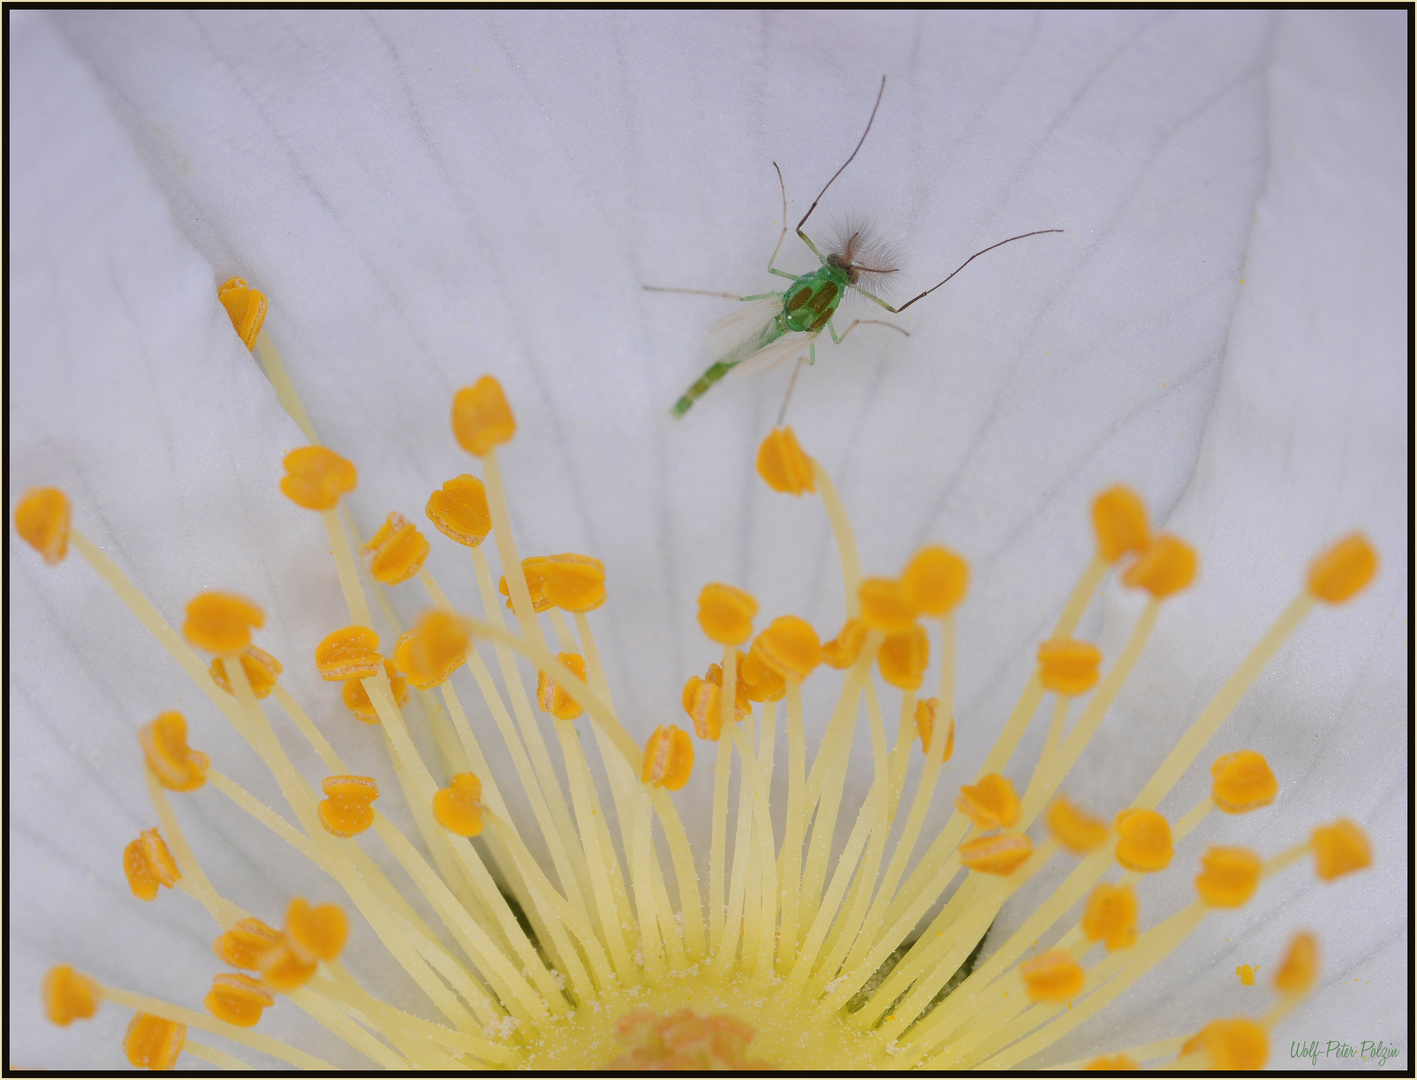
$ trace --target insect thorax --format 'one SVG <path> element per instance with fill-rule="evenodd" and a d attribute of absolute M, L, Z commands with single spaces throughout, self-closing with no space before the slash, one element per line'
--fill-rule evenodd
<path fill-rule="evenodd" d="M 836 311 L 850 284 L 849 270 L 827 263 L 813 273 L 805 274 L 795 279 L 784 294 L 783 318 L 787 331 L 819 332 Z"/>

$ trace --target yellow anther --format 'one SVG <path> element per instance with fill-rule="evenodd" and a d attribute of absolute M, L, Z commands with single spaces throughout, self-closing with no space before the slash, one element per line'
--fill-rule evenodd
<path fill-rule="evenodd" d="M 324 511 L 334 508 L 343 494 L 355 490 L 358 476 L 355 466 L 337 453 L 323 446 L 311 445 L 298 448 L 287 454 L 282 461 L 287 474 L 280 482 L 281 492 L 302 508 Z"/>
<path fill-rule="evenodd" d="M 956 807 L 970 818 L 979 828 L 987 830 L 1012 827 L 1019 820 L 1020 802 L 1013 785 L 1008 779 L 997 773 L 984 775 L 975 785 L 963 785 L 955 802 Z"/>
<path fill-rule="evenodd" d="M 208 755 L 188 748 L 186 738 L 186 722 L 183 714 L 174 711 L 163 713 L 139 730 L 139 739 L 147 764 L 163 787 L 173 791 L 184 792 L 198 789 L 206 783 L 206 771 L 210 763 Z"/>
<path fill-rule="evenodd" d="M 241 277 L 232 277 L 218 287 L 218 298 L 225 309 L 238 335 L 248 350 L 253 350 L 268 309 L 268 300 L 264 293 L 251 287 Z"/>
<path fill-rule="evenodd" d="M 1104 844 L 1111 833 L 1106 823 L 1082 811 L 1065 798 L 1059 796 L 1050 806 L 1044 819 L 1051 836 L 1069 850 L 1077 854 L 1086 854 Z"/>
<path fill-rule="evenodd" d="M 583 712 L 582 707 L 556 682 L 544 672 L 538 672 L 537 700 L 541 709 L 559 719 L 569 721 L 578 718 Z M 585 661 L 580 655 L 572 653 L 560 653 L 558 659 L 569 668 L 584 683 L 586 675 Z"/>
<path fill-rule="evenodd" d="M 1138 1060 L 1124 1053 L 1108 1056 L 1104 1055 L 1091 1060 L 1084 1067 L 1086 1071 L 1122 1071 L 1137 1072 L 1141 1071 L 1141 1065 Z"/>
<path fill-rule="evenodd" d="M 1131 885 L 1115 886 L 1104 882 L 1099 884 L 1089 896 L 1080 923 L 1081 930 L 1091 942 L 1104 941 L 1109 952 L 1129 947 L 1137 940 L 1139 907 L 1135 891 Z"/>
<path fill-rule="evenodd" d="M 491 519 L 483 481 L 470 474 L 463 474 L 444 483 L 441 489 L 432 493 L 425 507 L 425 513 L 439 531 L 459 544 L 470 547 L 479 547 L 491 529 Z"/>
<path fill-rule="evenodd" d="M 76 971 L 70 965 L 59 965 L 50 969 L 43 980 L 42 991 L 45 1012 L 50 1021 L 59 1026 L 68 1026 L 74 1019 L 90 1019 L 97 1011 L 99 1000 L 99 989 L 94 980 Z"/>
<path fill-rule="evenodd" d="M 259 962 L 263 984 L 279 992 L 288 992 L 301 986 L 313 976 L 318 966 L 313 960 L 301 958 L 293 948 L 287 935 L 282 934 L 276 944 L 262 955 Z"/>
<path fill-rule="evenodd" d="M 238 653 L 250 646 L 251 630 L 263 626 L 264 614 L 258 606 L 239 595 L 218 591 L 209 591 L 199 595 L 187 604 L 183 635 L 193 644 L 214 653 L 225 655 Z"/>
<path fill-rule="evenodd" d="M 1243 1018 L 1214 1021 L 1183 1045 L 1180 1054 L 1181 1059 L 1204 1050 L 1214 1070 L 1229 1072 L 1261 1070 L 1264 1066 L 1268 1056 L 1268 1036 L 1264 1027 L 1253 1021 Z"/>
<path fill-rule="evenodd" d="M 939 744 L 934 743 L 934 734 L 940 703 L 938 698 L 932 697 L 917 700 L 914 716 L 917 731 L 922 743 L 922 748 L 933 748 L 942 762 L 948 761 L 952 755 L 954 742 L 955 726 L 953 717 L 948 718 L 948 725 Z"/>
<path fill-rule="evenodd" d="M 333 962 L 340 954 L 348 936 L 348 921 L 342 909 L 336 904 L 311 905 L 303 898 L 295 897 L 287 908 L 284 936 L 297 958 L 313 963 L 318 960 Z"/>
<path fill-rule="evenodd" d="M 757 601 L 747 592 L 727 584 L 711 583 L 704 586 L 698 597 L 698 620 L 703 631 L 710 640 L 723 645 L 740 645 L 751 637 L 753 620 L 758 610 Z"/>
<path fill-rule="evenodd" d="M 66 495 L 56 488 L 35 488 L 27 491 L 16 506 L 14 517 L 16 530 L 23 539 L 38 551 L 47 564 L 56 565 L 66 557 L 70 525 L 70 505 Z"/>
<path fill-rule="evenodd" d="M 910 630 L 920 612 L 909 599 L 898 580 L 886 578 L 866 578 L 860 586 L 861 618 L 868 628 L 881 630 L 886 634 L 901 634 Z"/>
<path fill-rule="evenodd" d="M 326 830 L 336 837 L 349 838 L 366 830 L 374 823 L 374 811 L 371 804 L 379 795 L 377 781 L 372 777 L 349 775 L 338 775 L 325 778 L 322 782 L 322 789 L 326 796 L 317 806 L 319 817 Z"/>
<path fill-rule="evenodd" d="M 1312 834 L 1311 842 L 1315 857 L 1318 876 L 1323 880 L 1328 881 L 1371 865 L 1372 859 L 1371 844 L 1364 830 L 1349 819 L 1340 819 L 1329 825 L 1315 828 Z"/>
<path fill-rule="evenodd" d="M 1033 959 L 1019 965 L 1019 971 L 1031 1000 L 1044 1003 L 1066 1003 L 1075 998 L 1082 990 L 1086 981 L 1086 973 L 1066 949 L 1056 949 L 1045 952 Z"/>
<path fill-rule="evenodd" d="M 541 613 L 554 606 L 544 593 L 544 576 L 540 573 L 538 564 L 545 557 L 531 557 L 523 561 L 523 570 L 534 612 Z M 510 591 L 505 574 L 499 578 L 498 588 L 501 595 L 507 598 L 506 608 L 512 609 L 512 603 L 510 599 Z"/>
<path fill-rule="evenodd" d="M 869 628 L 861 618 L 847 619 L 837 637 L 822 646 L 822 660 L 834 668 L 843 669 L 854 664 L 865 641 Z"/>
<path fill-rule="evenodd" d="M 1019 833 L 1001 833 L 967 842 L 958 849 L 962 864 L 968 869 L 995 875 L 1006 876 L 1011 873 L 1029 857 L 1033 850 L 1033 844 L 1027 835 Z"/>
<path fill-rule="evenodd" d="M 693 767 L 694 757 L 692 742 L 687 732 L 674 725 L 662 725 L 655 730 L 647 741 L 642 769 L 642 781 L 673 791 L 679 790 L 687 783 Z"/>
<path fill-rule="evenodd" d="M 1119 485 L 1108 489 L 1097 496 L 1092 504 L 1092 518 L 1100 555 L 1107 563 L 1114 564 L 1126 554 L 1143 552 L 1151 541 L 1145 505 L 1137 494 L 1124 486 Z"/>
<path fill-rule="evenodd" d="M 686 682 L 682 696 L 682 703 L 686 712 L 692 720 L 698 737 L 709 740 L 717 740 L 721 734 L 722 714 L 722 699 L 721 694 L 722 670 L 719 664 L 711 664 L 704 679 L 694 675 Z M 742 680 L 738 680 L 735 690 L 735 720 L 740 721 L 751 714 L 751 702 L 748 696 L 748 688 Z"/>
<path fill-rule="evenodd" d="M 756 702 L 777 701 L 784 697 L 786 692 L 786 679 L 764 660 L 761 650 L 755 642 L 752 648 L 738 661 L 738 678 L 744 687 L 748 700 Z"/>
<path fill-rule="evenodd" d="M 1219 758 L 1213 763 L 1211 771 L 1213 778 L 1212 797 L 1218 808 L 1230 814 L 1246 813 L 1270 804 L 1278 793 L 1278 784 L 1264 757 L 1253 750 L 1242 750 Z"/>
<path fill-rule="evenodd" d="M 1355 532 L 1337 542 L 1315 559 L 1309 569 L 1307 584 L 1309 592 L 1317 598 L 1331 604 L 1343 603 L 1367 586 L 1378 570 L 1378 557 L 1375 549 L 1363 534 Z"/>
<path fill-rule="evenodd" d="M 922 683 L 929 656 L 929 640 L 926 631 L 918 624 L 914 624 L 907 632 L 887 636 L 883 642 L 878 657 L 878 664 L 882 677 L 890 684 L 900 689 L 909 691 L 918 689 Z"/>
<path fill-rule="evenodd" d="M 483 375 L 473 386 L 460 389 L 455 396 L 452 413 L 453 432 L 458 442 L 467 452 L 479 456 L 485 455 L 495 447 L 510 440 L 515 432 L 515 419 L 500 385 L 494 377 Z"/>
<path fill-rule="evenodd" d="M 316 668 L 324 681 L 341 681 L 349 679 L 360 679 L 377 675 L 383 661 L 378 651 L 379 637 L 372 629 L 358 625 L 350 625 L 332 632 L 325 637 L 315 649 Z"/>
<path fill-rule="evenodd" d="M 930 545 L 917 552 L 907 566 L 901 578 L 900 584 L 908 603 L 924 614 L 939 617 L 948 613 L 963 599 L 968 585 L 968 565 L 962 557 L 940 545 Z"/>
<path fill-rule="evenodd" d="M 186 1032 L 185 1025 L 150 1014 L 139 1012 L 134 1015 L 126 1031 L 123 1043 L 124 1051 L 128 1061 L 136 1068 L 158 1071 L 167 1071 L 173 1068 L 185 1042 Z"/>
<path fill-rule="evenodd" d="M 376 724 L 381 721 L 378 713 L 360 679 L 353 678 L 345 681 L 342 692 L 342 700 L 361 722 L 368 724 Z M 409 695 L 408 681 L 399 673 L 391 660 L 385 659 L 384 670 L 390 682 L 390 688 L 396 704 L 401 707 L 408 701 Z"/>
<path fill-rule="evenodd" d="M 477 836 L 482 830 L 482 786 L 478 777 L 472 772 L 463 772 L 454 775 L 450 780 L 448 787 L 438 790 L 433 797 L 433 813 L 440 825 L 459 836 L 466 837 Z"/>
<path fill-rule="evenodd" d="M 760 445 L 756 460 L 756 469 L 761 478 L 775 491 L 799 496 L 803 493 L 816 491 L 811 459 L 802 450 L 791 427 L 774 428 Z"/>
<path fill-rule="evenodd" d="M 1320 962 L 1320 951 L 1317 937 L 1309 932 L 1299 932 L 1293 939 L 1286 954 L 1273 978 L 1273 985 L 1278 992 L 1289 995 L 1307 994 L 1317 981 Z"/>
<path fill-rule="evenodd" d="M 800 684 L 821 661 L 821 644 L 815 631 L 806 621 L 790 614 L 775 619 L 754 642 L 754 650 L 762 661 L 785 680 Z"/>
<path fill-rule="evenodd" d="M 1037 653 L 1039 678 L 1044 688 L 1066 696 L 1078 695 L 1090 690 L 1098 680 L 1102 653 L 1090 643 L 1071 639 L 1053 639 L 1040 644 Z"/>
<path fill-rule="evenodd" d="M 156 899 L 160 886 L 173 887 L 182 876 L 176 863 L 157 829 L 144 830 L 138 839 L 130 842 L 125 848 L 123 858 L 124 871 L 133 894 L 142 900 L 149 901 Z"/>
<path fill-rule="evenodd" d="M 1124 868 L 1140 872 L 1156 872 L 1168 866 L 1174 854 L 1170 826 L 1164 817 L 1155 811 L 1147 809 L 1129 808 L 1119 813 L 1113 823 L 1119 837 L 1115 852 L 1117 860 Z"/>
<path fill-rule="evenodd" d="M 242 974 L 222 973 L 214 976 L 211 989 L 205 998 L 204 1003 L 207 1010 L 218 1019 L 239 1027 L 253 1027 L 259 1022 L 263 1009 L 274 1004 L 274 997 L 256 980 Z"/>
<path fill-rule="evenodd" d="M 381 583 L 391 586 L 401 583 L 419 572 L 429 552 L 428 541 L 415 526 L 394 511 L 362 549 L 372 576 Z"/>
<path fill-rule="evenodd" d="M 604 563 L 592 557 L 573 553 L 545 557 L 543 593 L 552 605 L 573 613 L 586 613 L 603 605 L 606 599 Z"/>
<path fill-rule="evenodd" d="M 265 954 L 278 944 L 282 938 L 281 933 L 258 919 L 249 917 L 240 920 L 213 942 L 213 950 L 218 959 L 229 966 L 250 970 L 259 970 L 261 961 Z"/>
<path fill-rule="evenodd" d="M 1122 583 L 1129 587 L 1144 589 L 1156 599 L 1163 599 L 1184 589 L 1194 580 L 1198 567 L 1198 559 L 1194 548 L 1178 538 L 1168 534 L 1158 534 L 1142 554 L 1122 575 Z"/>
<path fill-rule="evenodd" d="M 1211 846 L 1201 858 L 1202 872 L 1195 879 L 1198 893 L 1204 902 L 1213 907 L 1233 908 L 1243 905 L 1254 892 L 1258 885 L 1262 862 L 1258 854 L 1246 848 Z"/>
<path fill-rule="evenodd" d="M 268 653 L 252 645 L 243 650 L 239 655 L 240 662 L 255 697 L 260 699 L 269 695 L 283 669 L 279 661 Z M 217 656 L 209 667 L 209 675 L 220 688 L 231 694 L 235 693 L 227 677 L 224 657 Z"/>
<path fill-rule="evenodd" d="M 464 664 L 471 641 L 471 633 L 467 620 L 451 612 L 433 611 L 424 616 L 417 626 L 400 637 L 393 654 L 393 662 L 407 677 L 409 684 L 418 689 L 430 689 L 442 683 L 458 668 Z"/>

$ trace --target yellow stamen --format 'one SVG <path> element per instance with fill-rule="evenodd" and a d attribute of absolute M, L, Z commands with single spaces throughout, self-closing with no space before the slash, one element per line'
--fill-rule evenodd
<path fill-rule="evenodd" d="M 358 474 L 352 463 L 327 447 L 311 445 L 295 449 L 285 456 L 283 464 L 287 474 L 280 482 L 280 491 L 302 508 L 322 511 L 334 509 L 343 494 L 353 491 L 357 487 Z"/>
<path fill-rule="evenodd" d="M 1115 853 L 1118 862 L 1127 869 L 1147 873 L 1166 869 L 1173 855 L 1172 836 L 1169 824 L 1163 816 L 1152 810 L 1131 808 L 1118 813 L 1113 825 L 1119 835 Z"/>
<path fill-rule="evenodd" d="M 1018 822 L 1020 805 L 1019 799 L 1010 780 L 996 773 L 990 773 L 980 778 L 976 784 L 962 786 L 955 802 L 956 807 L 971 819 L 978 828 L 985 830 L 1013 827 Z"/>
<path fill-rule="evenodd" d="M 1366 587 L 1378 570 L 1378 554 L 1362 533 L 1353 533 L 1334 544 L 1311 564 L 1307 580 L 1307 587 L 1312 596 L 1331 604 L 1341 604 Z"/>
<path fill-rule="evenodd" d="M 698 621 L 705 634 L 710 640 L 723 645 L 740 645 L 751 637 L 753 620 L 758 610 L 757 601 L 747 592 L 722 583 L 709 583 L 702 588 L 698 600 Z"/>
<path fill-rule="evenodd" d="M 673 791 L 681 789 L 687 782 L 691 773 L 694 760 L 692 741 L 686 732 L 674 725 L 662 725 L 652 733 L 646 745 L 641 775 L 642 781 Z"/>
<path fill-rule="evenodd" d="M 1066 799 L 1059 796 L 1049 807 L 1045 820 L 1050 834 L 1062 845 L 1076 854 L 1087 854 L 1104 844 L 1111 832 L 1106 823 L 1083 812 Z"/>
<path fill-rule="evenodd" d="M 967 868 L 992 875 L 1007 876 L 1020 866 L 1033 852 L 1033 842 L 1023 833 L 1002 833 L 997 835 L 980 838 L 963 844 L 959 849 L 960 862 Z"/>
<path fill-rule="evenodd" d="M 1212 797 L 1217 807 L 1226 813 L 1241 814 L 1269 805 L 1277 795 L 1278 783 L 1263 756 L 1252 750 L 1242 750 L 1219 758 L 1212 765 L 1211 773 L 1213 778 Z"/>
<path fill-rule="evenodd" d="M 370 677 L 378 673 L 384 660 L 378 652 L 379 637 L 373 630 L 363 626 L 352 625 L 332 632 L 323 639 L 315 650 L 316 668 L 325 681 L 340 681 Z"/>
<path fill-rule="evenodd" d="M 434 795 L 432 807 L 435 818 L 443 827 L 460 836 L 467 837 L 479 835 L 482 831 L 482 785 L 478 777 L 472 772 L 463 772 L 453 776 L 447 787 L 441 789 Z"/>
<path fill-rule="evenodd" d="M 903 634 L 911 631 L 920 612 L 914 605 L 897 579 L 874 577 L 863 580 L 858 591 L 861 608 L 860 617 L 869 629 L 879 630 L 886 635 Z"/>
<path fill-rule="evenodd" d="M 1224 1071 L 1254 1071 L 1263 1068 L 1268 1056 L 1268 1034 L 1262 1026 L 1248 1019 L 1238 1018 L 1213 1021 L 1182 1047 L 1180 1056 L 1183 1060 L 1194 1055 L 1204 1055 L 1211 1069 Z"/>
<path fill-rule="evenodd" d="M 218 289 L 218 299 L 226 310 L 234 328 L 248 350 L 254 349 L 268 309 L 268 300 L 264 293 L 249 286 L 245 280 L 235 276 L 225 281 Z"/>
<path fill-rule="evenodd" d="M 182 875 L 166 844 L 156 828 L 146 830 L 125 847 L 123 859 L 124 871 L 133 894 L 142 900 L 151 901 L 157 897 L 159 886 L 172 887 L 181 879 Z"/>
<path fill-rule="evenodd" d="M 251 629 L 264 625 L 264 615 L 261 609 L 249 600 L 235 594 L 217 591 L 209 591 L 199 595 L 187 604 L 183 634 L 192 644 L 212 652 L 225 655 L 240 653 L 249 646 Z"/>
<path fill-rule="evenodd" d="M 68 1026 L 74 1019 L 88 1019 L 95 1015 L 98 1007 L 99 994 L 98 985 L 90 978 L 76 971 L 70 965 L 56 965 L 49 970 L 44 979 L 42 991 L 46 1015 L 51 1022 L 59 1026 Z"/>
<path fill-rule="evenodd" d="M 1371 865 L 1372 861 L 1371 844 L 1365 832 L 1355 823 L 1347 819 L 1340 819 L 1331 824 L 1314 829 L 1311 842 L 1315 857 L 1317 874 L 1323 880 L 1328 881 Z"/>
<path fill-rule="evenodd" d="M 1317 981 L 1319 969 L 1319 944 L 1316 936 L 1307 931 L 1295 935 L 1273 978 L 1273 985 L 1278 992 L 1288 995 L 1302 995 L 1308 993 Z"/>
<path fill-rule="evenodd" d="M 1144 589 L 1156 599 L 1164 599 L 1186 588 L 1194 579 L 1198 566 L 1198 559 L 1194 549 L 1180 539 L 1168 534 L 1159 534 L 1122 575 L 1122 582 L 1129 587 Z"/>
<path fill-rule="evenodd" d="M 205 1007 L 218 1019 L 239 1027 L 253 1027 L 259 1022 L 263 1009 L 274 1004 L 274 997 L 255 980 L 245 975 L 222 973 L 213 977 L 212 988 L 204 1000 Z"/>
<path fill-rule="evenodd" d="M 1092 517 L 1100 557 L 1107 563 L 1115 565 L 1124 555 L 1143 552 L 1150 545 L 1150 534 L 1145 505 L 1138 495 L 1126 487 L 1119 485 L 1104 491 L 1095 498 L 1092 507 Z"/>
<path fill-rule="evenodd" d="M 922 549 L 913 556 L 902 575 L 900 584 L 907 602 L 923 614 L 941 618 L 952 611 L 963 599 L 968 587 L 968 565 L 962 557 L 940 545 L 931 545 Z"/>
<path fill-rule="evenodd" d="M 52 565 L 62 562 L 67 553 L 70 527 L 70 504 L 63 492 L 54 488 L 35 488 L 26 492 L 17 505 L 14 514 L 15 527 L 20 536 L 40 553 L 46 563 Z"/>
<path fill-rule="evenodd" d="M 813 463 L 802 449 L 790 427 L 774 428 L 760 445 L 756 460 L 756 469 L 760 477 L 775 491 L 798 496 L 815 491 Z"/>
<path fill-rule="evenodd" d="M 206 783 L 206 771 L 210 763 L 209 755 L 190 749 L 187 745 L 186 720 L 180 712 L 164 712 L 150 723 L 139 729 L 139 738 L 147 764 L 162 785 L 172 791 L 185 792 L 200 789 Z"/>
<path fill-rule="evenodd" d="M 480 457 L 486 455 L 497 446 L 509 441 L 515 432 L 515 422 L 512 412 L 498 381 L 490 376 L 483 375 L 473 386 L 460 389 L 455 396 L 452 413 L 453 432 L 459 444 L 469 453 Z"/>
<path fill-rule="evenodd" d="M 1039 679 L 1045 689 L 1061 694 L 1075 696 L 1090 690 L 1097 683 L 1102 655 L 1098 649 L 1089 643 L 1068 639 L 1046 641 L 1038 647 Z"/>
<path fill-rule="evenodd" d="M 432 493 L 425 507 L 425 513 L 439 531 L 456 542 L 470 548 L 479 546 L 491 530 L 491 520 L 485 488 L 481 480 L 470 474 L 463 474 L 445 482 L 439 490 Z"/>
<path fill-rule="evenodd" d="M 410 684 L 420 690 L 438 686 L 465 663 L 471 638 L 467 620 L 450 612 L 432 611 L 425 615 L 415 628 L 402 635 L 396 645 L 392 658 L 394 663 L 407 677 Z"/>
<path fill-rule="evenodd" d="M 1135 942 L 1138 930 L 1139 906 L 1134 888 L 1129 883 L 1116 886 L 1101 882 L 1089 896 L 1079 927 L 1090 942 L 1103 941 L 1109 951 L 1128 948 Z"/>
<path fill-rule="evenodd" d="M 1021 965 L 1019 970 L 1029 996 L 1035 1002 L 1069 1002 L 1080 994 L 1086 982 L 1086 973 L 1067 950 L 1051 950 Z"/>
<path fill-rule="evenodd" d="M 241 651 L 238 657 L 255 696 L 260 700 L 271 693 L 283 668 L 278 659 L 253 645 Z M 213 682 L 222 689 L 235 696 L 226 674 L 224 657 L 219 656 L 213 659 L 208 672 Z"/>
<path fill-rule="evenodd" d="M 353 837 L 366 830 L 373 824 L 374 812 L 371 804 L 379 796 L 378 783 L 371 777 L 344 774 L 325 778 L 321 785 L 326 797 L 317 806 L 319 817 L 326 830 L 332 835 L 343 838 Z"/>
<path fill-rule="evenodd" d="M 185 1025 L 150 1014 L 142 1012 L 135 1014 L 126 1031 L 123 1044 L 126 1057 L 134 1067 L 152 1070 L 172 1070 L 187 1037 Z"/>
<path fill-rule="evenodd" d="M 363 548 L 371 575 L 381 583 L 392 586 L 403 582 L 417 574 L 429 554 L 429 543 L 413 524 L 394 511 Z"/>
<path fill-rule="evenodd" d="M 537 700 L 540 708 L 561 720 L 569 721 L 578 718 L 584 710 L 572 697 L 544 672 L 538 672 Z M 557 658 L 584 681 L 585 675 L 585 660 L 576 653 L 562 652 Z"/>
<path fill-rule="evenodd" d="M 796 616 L 786 615 L 773 620 L 769 627 L 754 641 L 754 651 L 761 661 L 785 680 L 801 683 L 820 662 L 822 650 L 818 636 L 810 625 Z"/>
<path fill-rule="evenodd" d="M 911 691 L 917 690 L 922 684 L 929 657 L 929 638 L 923 627 L 916 622 L 904 633 L 888 635 L 884 638 L 878 656 L 879 669 L 883 680 L 902 690 Z"/>
<path fill-rule="evenodd" d="M 259 970 L 261 957 L 273 946 L 280 941 L 281 933 L 258 919 L 247 917 L 239 921 L 214 941 L 213 950 L 218 959 L 229 966 L 250 970 Z"/>
<path fill-rule="evenodd" d="M 361 722 L 372 725 L 380 722 L 378 712 L 365 689 L 361 678 L 356 677 L 346 680 L 342 690 L 342 700 L 346 707 L 350 709 Z M 383 670 L 390 683 L 392 696 L 396 706 L 401 707 L 406 704 L 409 698 L 409 689 L 408 682 L 394 666 L 392 660 L 384 659 Z"/>

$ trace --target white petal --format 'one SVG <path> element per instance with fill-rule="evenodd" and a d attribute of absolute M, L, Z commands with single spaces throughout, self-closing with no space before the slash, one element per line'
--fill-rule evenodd
<path fill-rule="evenodd" d="M 1333 86 L 1382 104 L 1401 99 L 1386 68 L 1371 63 L 1375 21 L 1337 19 L 1353 49 L 1317 56 L 1329 24 L 1232 14 L 652 15 L 65 13 L 56 23 L 102 84 L 183 231 L 210 267 L 136 210 L 117 215 L 147 243 L 97 244 L 79 229 L 43 242 L 105 268 L 143 251 L 149 274 L 188 273 L 145 294 L 190 298 L 163 333 L 203 312 L 184 341 L 134 333 L 128 355 L 225 354 L 225 383 L 207 375 L 183 403 L 201 422 L 170 434 L 200 468 L 184 474 L 203 523 L 165 552 L 147 525 L 164 507 L 158 494 L 131 491 L 131 462 L 88 447 L 139 426 L 77 411 L 63 430 L 17 428 L 15 483 L 79 479 L 78 502 L 103 515 L 128 567 L 170 612 L 207 583 L 243 587 L 268 604 L 276 637 L 292 642 L 338 618 L 317 530 L 294 513 L 270 495 L 279 451 L 298 442 L 232 341 L 209 294 L 213 281 L 238 272 L 272 294 L 269 323 L 327 440 L 362 466 L 356 505 L 367 527 L 393 508 L 413 517 L 430 489 L 467 466 L 442 425 L 451 391 L 486 370 L 499 375 L 518 411 L 520 437 L 504 457 L 524 551 L 585 550 L 607 561 L 613 592 L 601 626 L 622 712 L 640 735 L 676 708 L 678 684 L 710 656 L 693 623 L 693 597 L 704 580 L 730 580 L 754 589 L 769 615 L 796 609 L 830 635 L 841 612 L 833 552 L 817 506 L 769 496 L 749 473 L 756 442 L 776 412 L 786 374 L 720 386 L 680 425 L 662 412 L 706 363 L 698 342 L 728 302 L 642 293 L 641 283 L 751 291 L 772 287 L 761 268 L 780 224 L 774 157 L 788 178 L 791 224 L 857 138 L 881 70 L 892 76 L 871 138 L 813 219 L 814 235 L 840 210 L 869 210 L 901 237 L 916 292 L 992 241 L 1037 227 L 1068 229 L 993 252 L 901 318 L 912 338 L 864 326 L 801 379 L 790 422 L 837 479 L 859 527 L 867 571 L 892 572 L 921 540 L 944 540 L 971 557 L 976 579 L 962 629 L 960 765 L 977 761 L 1087 547 L 1085 499 L 1104 483 L 1125 478 L 1202 547 L 1208 593 L 1176 603 L 1176 627 L 1148 677 L 1177 697 L 1126 710 L 1147 725 L 1132 739 L 1159 756 L 1323 539 L 1357 519 L 1390 553 L 1382 589 L 1329 621 L 1328 639 L 1296 642 L 1293 660 L 1329 696 L 1300 706 L 1303 722 L 1330 733 L 1340 696 L 1333 671 L 1365 671 L 1353 691 L 1387 719 L 1404 689 L 1395 598 L 1406 593 L 1385 508 L 1401 500 L 1390 444 L 1403 292 L 1363 289 L 1402 228 L 1385 159 L 1351 155 L 1289 90 Z M 1331 353 L 1300 319 L 1341 343 L 1368 332 L 1374 365 L 1339 402 L 1321 380 Z M 98 127 L 88 78 L 52 45 L 53 62 L 29 69 L 37 95 L 84 93 L 84 122 Z M 1274 462 L 1253 430 L 1267 407 L 1303 437 L 1298 460 Z M 1381 151 L 1389 117 L 1357 110 L 1337 131 Z M 64 305 L 45 299 L 30 333 L 93 332 Z M 114 753 L 162 702 L 141 701 L 126 676 L 107 696 L 133 712 Z M 281 549 L 264 577 L 247 541 L 280 512 Z M 136 188 L 131 152 L 110 134 L 53 153 L 104 149 Z M 1235 730 L 1285 695 L 1278 668 L 1235 720 Z M 1262 362 L 1284 355 L 1304 393 L 1286 401 Z M 1379 642 L 1333 661 L 1325 647 L 1357 625 Z M 1307 223 L 1334 247 L 1311 280 Z M 468 579 L 435 547 L 433 571 L 466 595 Z M 321 590 L 287 598 L 292 558 Z M 45 212 L 46 230 L 88 195 L 83 186 Z M 59 163 L 33 183 L 48 195 L 76 172 Z M 1315 161 L 1309 176 L 1285 169 L 1291 142 Z M 231 552 L 210 582 L 193 551 Z M 1363 772 L 1347 762 L 1329 775 L 1352 791 Z M 1337 453 L 1356 464 L 1343 479 L 1326 470 Z M 791 238 L 782 266 L 809 267 Z M 16 297 L 25 271 L 16 213 Z M 28 410 L 16 361 L 16 416 Z"/>

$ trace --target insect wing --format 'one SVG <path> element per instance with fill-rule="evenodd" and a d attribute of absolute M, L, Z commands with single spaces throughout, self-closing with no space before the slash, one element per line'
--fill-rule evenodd
<path fill-rule="evenodd" d="M 717 358 L 734 351 L 745 341 L 756 338 L 781 309 L 783 302 L 780 297 L 773 296 L 761 300 L 742 303 L 730 314 L 714 323 L 708 330 L 708 350 L 710 355 Z"/>
<path fill-rule="evenodd" d="M 771 344 L 741 361 L 732 370 L 732 374 L 750 375 L 766 371 L 788 360 L 794 359 L 806 352 L 818 333 L 788 333 Z"/>

